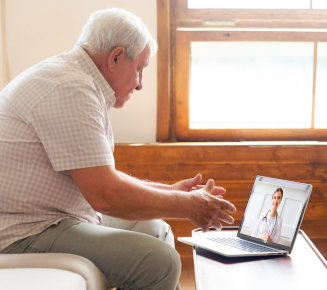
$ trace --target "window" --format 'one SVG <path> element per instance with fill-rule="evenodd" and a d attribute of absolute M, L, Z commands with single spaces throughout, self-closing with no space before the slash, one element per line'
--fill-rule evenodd
<path fill-rule="evenodd" d="M 190 42 L 189 109 L 189 129 L 195 129 L 268 128 L 311 128 L 311 120 L 313 61 L 314 47 L 313 43 L 300 42 L 296 43 L 292 42 L 268 41 L 214 41 L 208 42 L 198 41 Z"/>
<path fill-rule="evenodd" d="M 188 0 L 187 3 L 189 9 L 216 8 L 220 9 L 227 8 L 252 9 L 309 9 L 311 8 L 316 9 L 323 9 L 327 7 L 325 0 L 263 0 L 199 0 Z"/>
<path fill-rule="evenodd" d="M 158 0 L 158 40 L 159 44 L 158 65 L 158 141 L 176 140 L 187 141 L 202 141 L 269 140 L 327 140 L 327 21 L 327 13 L 325 1 L 313 0 L 252 1 L 240 0 L 174 0 L 168 1 Z"/>

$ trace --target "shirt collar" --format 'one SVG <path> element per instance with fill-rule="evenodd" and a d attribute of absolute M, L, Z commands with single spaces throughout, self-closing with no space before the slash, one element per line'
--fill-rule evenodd
<path fill-rule="evenodd" d="M 110 107 L 114 105 L 116 101 L 115 94 L 115 93 L 103 76 L 99 70 L 85 50 L 81 47 L 77 46 L 72 49 L 72 54 L 75 54 L 78 58 L 80 64 L 83 70 L 87 73 L 92 76 L 99 86 L 103 94 L 106 101 L 106 102 Z"/>

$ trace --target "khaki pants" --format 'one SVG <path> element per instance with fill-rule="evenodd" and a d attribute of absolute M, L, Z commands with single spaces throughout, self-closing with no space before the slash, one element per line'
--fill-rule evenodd
<path fill-rule="evenodd" d="M 40 233 L 14 243 L 2 251 L 2 253 L 41 253 L 45 252 L 56 253 L 69 253 L 79 255 L 89 259 L 102 271 L 108 280 L 111 287 L 115 287 L 119 289 L 161 289 L 166 290 L 178 288 L 178 282 L 181 268 L 180 257 L 173 247 L 174 240 L 169 225 L 160 220 L 140 222 L 131 222 L 109 217 L 104 217 L 104 226 L 95 225 L 71 219 L 65 219 L 56 225 L 51 226 Z"/>

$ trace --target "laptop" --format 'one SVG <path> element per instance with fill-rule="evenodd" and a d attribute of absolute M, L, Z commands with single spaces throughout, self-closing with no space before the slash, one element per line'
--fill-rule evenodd
<path fill-rule="evenodd" d="M 277 255 L 287 255 L 291 253 L 307 206 L 312 189 L 312 185 L 308 184 L 285 180 L 262 176 L 256 176 L 250 196 L 239 227 L 237 231 L 231 231 L 227 230 L 219 231 L 210 231 L 206 233 L 189 237 L 178 237 L 178 241 L 228 257 L 262 256 Z"/>

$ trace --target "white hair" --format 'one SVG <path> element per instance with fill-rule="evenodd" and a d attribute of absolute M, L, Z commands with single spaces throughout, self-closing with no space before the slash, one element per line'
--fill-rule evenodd
<path fill-rule="evenodd" d="M 117 8 L 111 8 L 97 11 L 91 15 L 83 28 L 82 32 L 77 41 L 76 45 L 84 48 L 93 53 L 108 52 L 115 48 L 120 46 L 125 48 L 127 57 L 134 60 L 144 49 L 148 44 L 150 48 L 150 56 L 154 55 L 157 50 L 157 44 L 151 35 L 149 31 L 140 18 L 125 10 Z"/>

